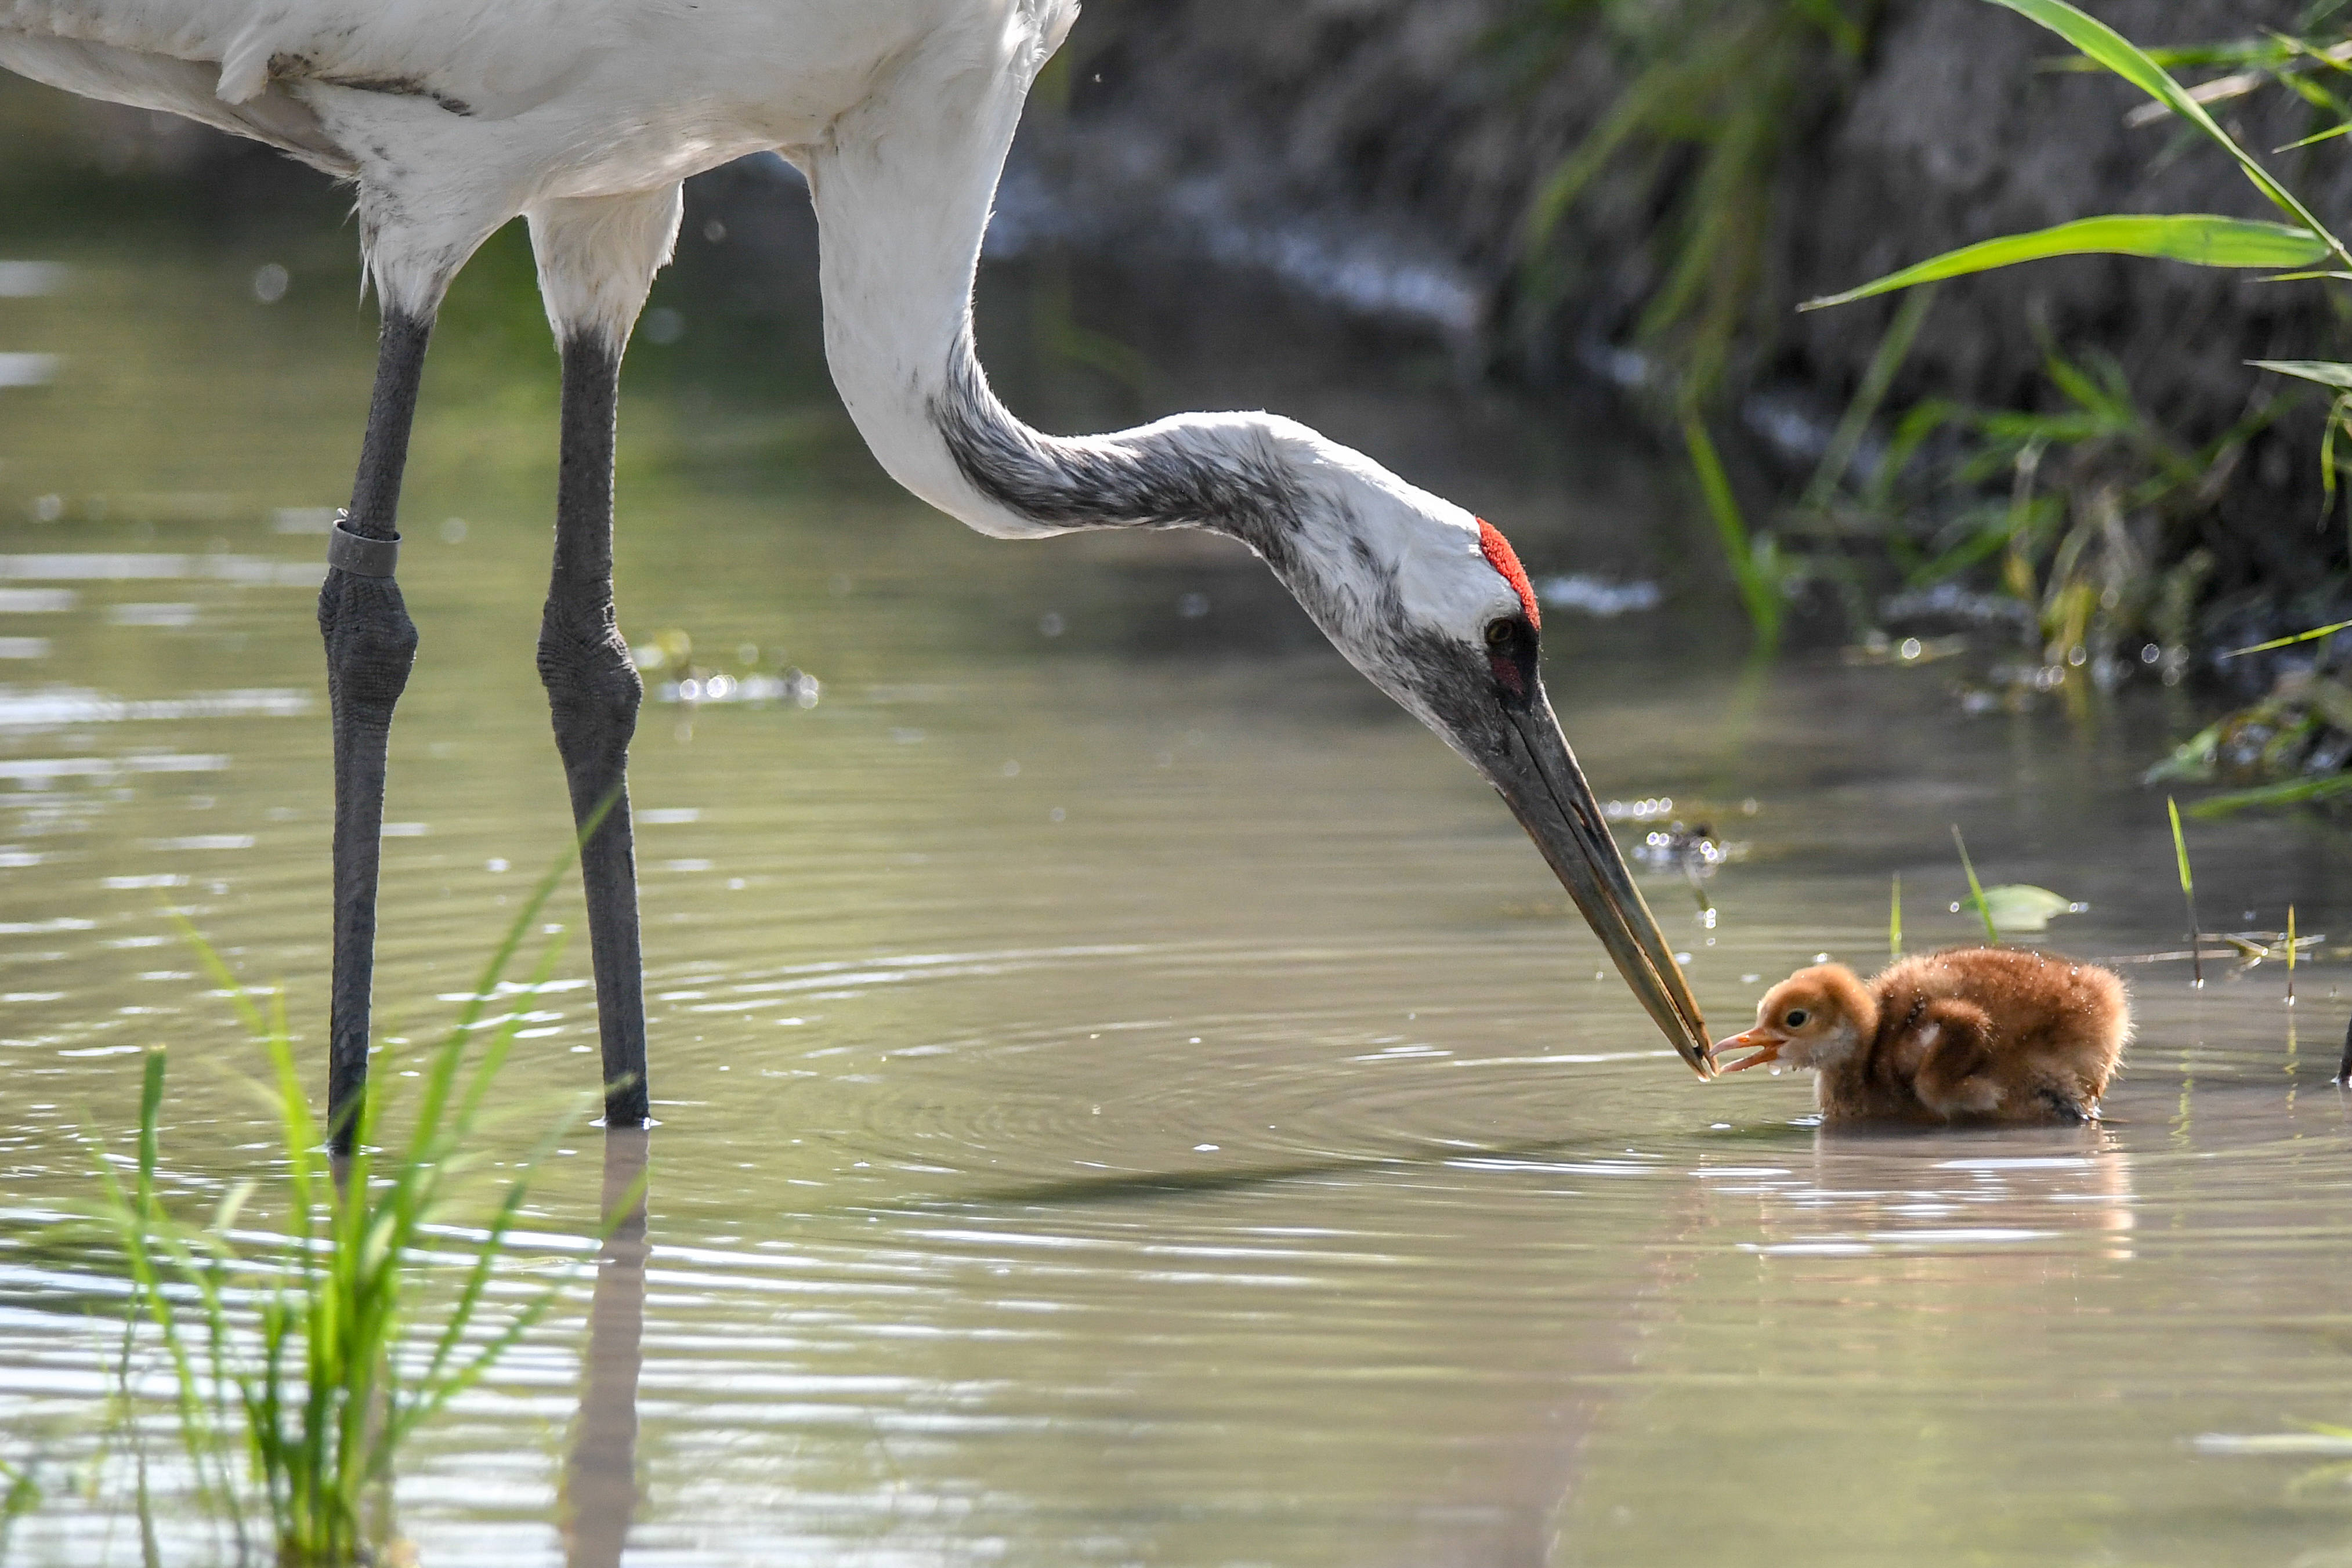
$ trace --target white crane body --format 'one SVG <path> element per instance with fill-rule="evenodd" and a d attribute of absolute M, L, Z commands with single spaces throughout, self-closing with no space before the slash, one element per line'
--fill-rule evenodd
<path fill-rule="evenodd" d="M 1538 607 L 1508 546 L 1479 518 L 1296 423 L 1263 413 L 1183 414 L 1109 436 L 1045 436 L 1017 421 L 991 392 L 971 348 L 971 287 L 1000 172 L 1033 81 L 1077 17 L 1077 0 L 0 0 L 0 67 L 82 95 L 176 113 L 268 143 L 354 184 L 366 267 L 386 317 L 383 356 L 353 505 L 321 601 L 338 736 L 338 1058 L 363 1071 L 382 745 L 415 639 L 392 583 L 393 516 L 425 336 L 450 279 L 488 235 L 519 214 L 529 220 L 547 311 L 565 356 L 565 477 L 559 495 L 556 566 L 541 654 L 577 816 L 611 851 L 584 853 L 602 1009 L 641 1015 L 634 1027 L 606 1019 L 606 1068 L 644 1078 L 642 998 L 614 977 L 636 967 L 634 877 L 623 769 L 638 691 L 613 622 L 610 579 L 610 442 L 619 355 L 679 226 L 683 180 L 751 152 L 776 150 L 805 173 L 819 222 L 827 357 L 843 400 L 877 459 L 907 489 L 985 534 L 1017 538 L 1096 527 L 1203 527 L 1232 534 L 1263 556 L 1347 657 L 1484 772 L 1521 818 L 1663 1030 L 1705 1072 L 1705 1026 L 1552 719 L 1535 669 Z"/>

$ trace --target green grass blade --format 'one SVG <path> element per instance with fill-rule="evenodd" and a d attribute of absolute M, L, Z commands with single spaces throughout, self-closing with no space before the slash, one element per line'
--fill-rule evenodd
<path fill-rule="evenodd" d="M 266 1021 L 239 979 L 183 911 L 168 908 L 164 911 L 197 955 L 201 965 L 219 985 L 250 1033 L 258 1038 L 267 1032 Z"/>
<path fill-rule="evenodd" d="M 1690 458 L 1753 627 L 1760 653 L 1778 646 L 1783 606 L 1779 588 L 1763 568 L 1717 451 L 1700 415 L 1694 410 L 1684 413 L 1683 425 Z"/>
<path fill-rule="evenodd" d="M 1988 240 L 1955 249 L 1843 293 L 1810 300 L 1798 307 L 1801 310 L 1821 309 L 1922 284 L 2052 257 L 2095 254 L 2132 256 L 2219 267 L 2273 268 L 2308 267 L 2334 254 L 2323 230 L 2210 214 L 2171 215 L 2108 215 L 2076 220 L 2042 230 Z"/>
<path fill-rule="evenodd" d="M 2321 142 L 2352 133 L 2352 121 L 2347 121 L 2300 140 L 2284 144 L 2273 150 L 2274 153 L 2281 154 L 2305 149 Z"/>
<path fill-rule="evenodd" d="M 2230 153 L 2260 193 L 2300 225 L 2326 240 L 2330 252 L 2351 267 L 2352 256 L 2302 202 L 2278 183 L 2250 153 L 2215 122 L 2209 112 L 2158 63 L 2112 28 L 2061 0 L 1991 0 L 2058 34 L 2092 59 L 2133 84 L 2198 129 Z"/>
<path fill-rule="evenodd" d="M 1971 862 L 1959 829 L 1953 823 L 1951 831 L 1976 907 L 1984 925 L 1989 946 L 2000 946 L 2000 939 L 1991 914 L 1990 907 Z"/>
<path fill-rule="evenodd" d="M 1816 512 L 1825 508 L 1846 475 L 1934 303 L 1937 292 L 1931 287 L 1907 298 L 1896 313 L 1878 344 L 1853 398 L 1833 434 L 1799 504 Z"/>
<path fill-rule="evenodd" d="M 1901 881 L 1899 872 L 1893 876 L 1889 927 L 1890 956 L 1895 958 L 1902 957 Z"/>
<path fill-rule="evenodd" d="M 2171 832 L 2176 852 L 2178 873 L 2190 924 L 2190 931 L 2193 982 L 2201 988 L 2201 931 L 2196 915 L 2190 862 L 2186 849 L 2180 814 L 2175 799 L 2168 796 L 2168 810 Z"/>
<path fill-rule="evenodd" d="M 2352 627 L 2352 620 L 2330 624 L 2295 634 L 2222 653 L 2219 657 L 2224 659 L 2267 651 L 2330 636 Z"/>

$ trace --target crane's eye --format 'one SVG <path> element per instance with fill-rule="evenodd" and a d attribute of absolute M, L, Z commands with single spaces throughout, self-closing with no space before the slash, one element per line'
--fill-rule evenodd
<path fill-rule="evenodd" d="M 1518 622 L 1511 618 L 1503 616 L 1487 623 L 1484 633 L 1486 645 L 1492 650 L 1507 651 L 1515 644 L 1519 633 Z"/>
<path fill-rule="evenodd" d="M 1810 1014 L 1804 1009 L 1792 1009 L 1786 1014 L 1783 1020 L 1786 1027 L 1793 1029 L 1802 1027 L 1808 1019 Z"/>

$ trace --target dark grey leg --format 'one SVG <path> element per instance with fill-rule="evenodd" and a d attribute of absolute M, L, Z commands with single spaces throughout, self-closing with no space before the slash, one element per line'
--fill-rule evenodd
<path fill-rule="evenodd" d="M 613 470 L 620 350 L 593 332 L 570 336 L 562 345 L 562 440 L 554 559 L 537 657 L 577 826 L 589 832 L 581 857 L 599 1011 L 607 1127 L 640 1126 L 648 1115 L 645 1012 L 632 830 L 625 780 L 626 756 L 642 695 L 642 682 L 617 626 L 613 587 Z"/>
<path fill-rule="evenodd" d="M 336 541 L 352 567 L 331 566 L 319 598 L 318 617 L 325 644 L 332 729 L 335 796 L 333 946 L 330 1033 L 329 1120 L 331 1147 L 349 1153 L 360 1093 L 366 1082 L 377 888 L 389 728 L 414 661 L 417 635 L 388 563 L 389 549 L 341 549 L 353 541 Z M 382 325 L 377 376 L 350 512 L 341 528 L 358 541 L 394 541 L 398 498 L 431 321 L 387 309 Z"/>

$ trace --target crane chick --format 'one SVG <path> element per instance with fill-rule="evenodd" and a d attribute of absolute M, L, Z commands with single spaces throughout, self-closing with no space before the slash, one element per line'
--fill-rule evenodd
<path fill-rule="evenodd" d="M 2119 977 L 2105 968 L 2057 956 L 2000 948 L 1963 948 L 1898 959 L 1866 983 L 1842 965 L 1807 967 L 1770 988 L 1759 1005 L 1756 1028 L 1717 1043 L 1713 1051 L 1751 1050 L 1724 1072 L 1776 1063 L 1815 1071 L 1817 1103 L 1825 1122 L 2073 1124 L 2092 1120 L 2132 1031 L 2127 994 Z"/>

